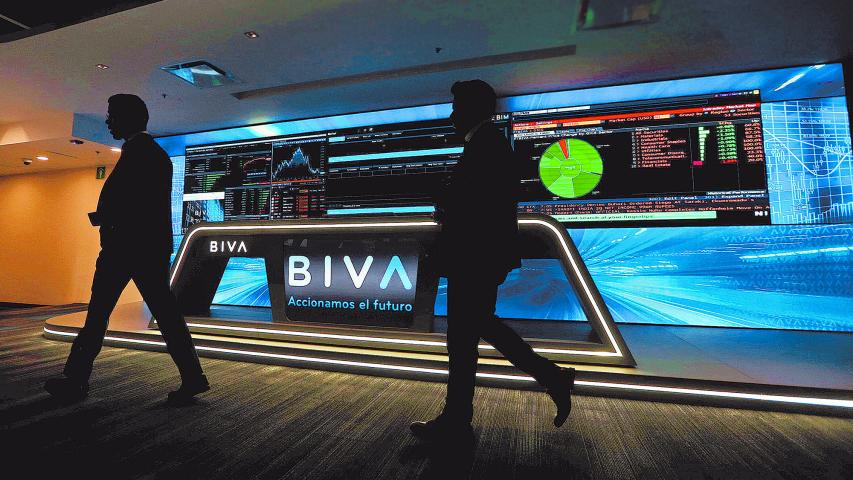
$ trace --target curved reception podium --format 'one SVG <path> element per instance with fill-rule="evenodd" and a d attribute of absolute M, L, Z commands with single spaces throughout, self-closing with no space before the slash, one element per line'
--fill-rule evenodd
<path fill-rule="evenodd" d="M 396 372 L 446 372 L 446 318 L 434 315 L 439 279 L 434 267 L 436 254 L 430 253 L 440 228 L 431 216 L 358 217 L 194 224 L 184 237 L 170 270 L 170 284 L 200 351 L 232 356 L 228 352 L 248 352 L 259 359 L 307 359 L 308 364 L 345 366 L 378 365 Z M 636 363 L 566 229 L 547 216 L 519 215 L 519 245 L 523 258 L 549 258 L 559 260 L 587 321 L 559 321 L 518 318 L 494 320 L 509 322 L 537 352 L 557 362 L 633 368 Z M 213 306 L 213 300 L 230 259 L 239 257 L 263 260 L 271 307 Z M 142 302 L 118 306 L 111 317 L 106 344 L 114 342 L 157 348 L 162 344 L 155 320 Z M 516 380 L 523 377 L 490 345 L 482 341 L 479 347 L 481 370 L 494 370 L 481 376 Z M 85 312 L 48 319 L 45 330 L 46 337 L 69 341 L 83 325 Z"/>
<path fill-rule="evenodd" d="M 433 315 L 438 281 L 429 251 L 441 227 L 428 216 L 397 216 L 393 217 L 302 220 L 196 225 L 187 233 L 175 259 L 170 276 L 171 285 L 193 331 L 211 333 L 221 331 L 253 337 L 386 350 L 417 352 L 444 352 L 443 321 Z M 547 216 L 521 215 L 518 221 L 523 258 L 558 258 L 588 320 L 588 328 L 538 328 L 541 334 L 528 339 L 535 349 L 557 361 L 628 366 L 635 362 L 566 230 Z M 211 304 L 230 257 L 250 257 L 264 260 L 269 291 L 272 317 L 258 321 L 246 315 L 230 319 L 212 314 Z M 517 325 L 567 322 L 544 322 L 531 319 L 505 319 Z M 483 344 L 480 351 L 484 357 L 499 356 L 489 345 Z"/>

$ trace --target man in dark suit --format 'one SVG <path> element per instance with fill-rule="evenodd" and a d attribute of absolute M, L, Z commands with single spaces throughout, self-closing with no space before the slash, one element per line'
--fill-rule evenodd
<path fill-rule="evenodd" d="M 209 384 L 202 371 L 188 328 L 169 285 L 169 257 L 172 250 L 171 203 L 172 164 L 168 156 L 147 132 L 148 111 L 144 102 L 136 95 L 118 94 L 109 98 L 106 123 L 114 139 L 125 139 L 121 155 L 113 171 L 104 183 L 95 212 L 89 215 L 92 224 L 100 227 L 101 250 L 96 265 L 86 322 L 73 343 L 64 371 L 64 377 L 48 380 L 44 388 L 54 396 L 65 401 L 80 401 L 87 395 L 94 360 L 101 349 L 109 318 L 121 293 L 129 281 L 133 280 L 158 323 L 169 352 L 181 375 L 182 383 L 179 389 L 168 394 L 168 402 L 172 404 L 188 404 L 196 394 L 209 390 Z"/>
<path fill-rule="evenodd" d="M 534 377 L 547 391 L 557 406 L 554 426 L 561 426 L 569 415 L 575 371 L 559 367 L 549 360 L 539 355 L 514 331 L 495 316 L 497 289 L 511 270 L 520 266 L 517 207 L 520 185 L 519 172 L 510 143 L 491 121 L 495 112 L 496 96 L 491 86 L 481 80 L 454 83 L 451 91 L 454 95 L 451 119 L 458 134 L 464 136 L 465 145 L 462 158 L 452 175 L 449 185 L 439 196 L 435 219 L 442 225 L 437 248 L 438 263 L 448 282 L 448 320 L 447 343 L 449 358 L 449 376 L 444 410 L 436 419 L 411 424 L 412 434 L 426 440 L 458 441 L 471 438 L 472 403 L 480 337 L 491 344 L 518 368 Z"/>

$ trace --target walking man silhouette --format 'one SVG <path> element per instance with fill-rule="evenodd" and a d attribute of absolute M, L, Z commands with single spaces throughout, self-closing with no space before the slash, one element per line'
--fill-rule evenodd
<path fill-rule="evenodd" d="M 49 379 L 44 386 L 51 395 L 65 402 L 79 401 L 87 396 L 94 361 L 102 346 L 110 315 L 126 285 L 132 279 L 156 319 L 170 354 L 179 371 L 182 381 L 181 387 L 167 395 L 168 404 L 189 404 L 195 395 L 210 389 L 202 370 L 188 328 L 169 285 L 169 257 L 172 250 L 171 203 L 172 164 L 166 153 L 146 131 L 149 115 L 145 103 L 136 95 L 118 94 L 109 98 L 106 123 L 113 138 L 125 140 L 117 165 L 103 185 L 96 211 L 89 214 L 91 223 L 100 227 L 101 250 L 97 260 L 85 324 L 74 341 L 64 369 L 64 377 Z"/>
<path fill-rule="evenodd" d="M 574 369 L 560 367 L 536 353 L 517 333 L 495 316 L 497 289 L 512 269 L 520 266 L 517 211 L 520 180 L 510 142 L 491 121 L 496 105 L 496 95 L 491 86 L 482 80 L 456 82 L 452 87 L 453 111 L 450 117 L 457 133 L 464 136 L 465 143 L 462 158 L 437 202 L 436 217 L 442 228 L 437 244 L 438 268 L 448 279 L 448 315 L 447 346 L 449 357 L 449 375 L 444 411 L 434 420 L 411 423 L 411 432 L 421 439 L 455 444 L 472 439 L 473 395 L 480 337 L 491 344 L 519 369 L 531 375 L 545 388 L 556 405 L 555 426 L 562 426 L 571 411 L 571 395 L 575 374 Z"/>

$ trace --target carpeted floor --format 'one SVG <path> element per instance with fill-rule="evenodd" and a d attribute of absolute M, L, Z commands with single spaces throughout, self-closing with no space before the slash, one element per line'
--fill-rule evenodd
<path fill-rule="evenodd" d="M 551 426 L 552 405 L 544 393 L 478 387 L 474 425 L 477 438 L 473 451 L 426 449 L 408 434 L 408 422 L 438 414 L 444 390 L 442 384 L 206 359 L 201 360 L 214 388 L 194 406 L 170 409 L 163 404 L 167 391 L 178 385 L 177 373 L 167 354 L 105 347 L 98 360 L 89 398 L 80 404 L 65 406 L 54 403 L 40 388 L 46 379 L 60 372 L 70 344 L 44 340 L 40 331 L 47 316 L 86 308 L 71 306 L 0 311 L 0 448 L 4 477 L 37 479 L 59 474 L 71 479 L 87 474 L 110 479 L 132 478 L 231 479 L 254 478 L 480 478 L 484 479 L 657 478 L 853 478 L 853 420 L 838 418 L 577 396 L 571 418 L 561 430 Z"/>

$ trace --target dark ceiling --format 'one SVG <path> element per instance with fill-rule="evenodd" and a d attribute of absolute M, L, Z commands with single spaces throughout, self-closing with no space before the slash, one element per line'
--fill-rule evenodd
<path fill-rule="evenodd" d="M 49 31 L 145 5 L 155 3 L 160 0 L 137 0 L 117 1 L 95 0 L 80 0 L 64 2 L 11 1 L 0 7 L 0 43 L 6 42 Z"/>
<path fill-rule="evenodd" d="M 116 92 L 136 93 L 150 103 L 152 132 L 167 134 L 446 102 L 453 81 L 477 77 L 489 81 L 502 96 L 583 88 L 839 61 L 853 54 L 852 0 L 811 0 L 806 8 L 801 0 L 664 0 L 655 21 L 612 28 L 572 29 L 580 0 L 526 0 L 522 2 L 486 0 L 410 0 L 402 3 L 385 0 L 165 0 L 0 45 L 0 123 L 13 123 L 53 115 L 79 114 L 102 121 L 105 97 Z M 240 82 L 214 89 L 199 89 L 162 71 L 162 66 L 205 60 L 233 74 Z M 589 5 L 632 5 L 642 0 L 599 0 Z M 11 12 L 5 0 L 0 0 L 0 12 Z M 249 39 L 243 32 L 258 31 L 259 38 Z"/>

